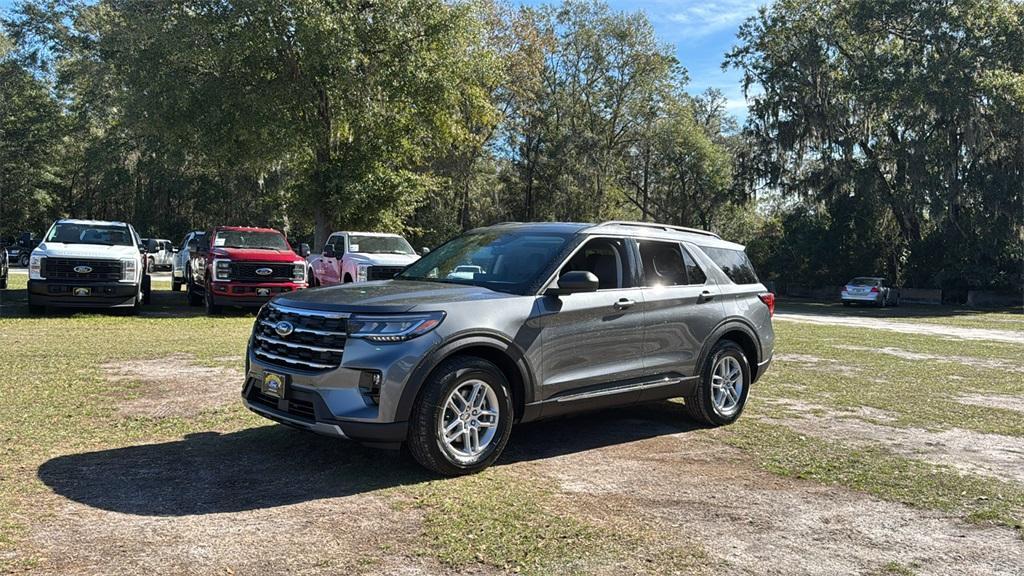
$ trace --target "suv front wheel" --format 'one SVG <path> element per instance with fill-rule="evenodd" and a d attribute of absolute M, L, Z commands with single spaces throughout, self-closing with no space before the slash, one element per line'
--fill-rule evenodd
<path fill-rule="evenodd" d="M 685 406 L 690 417 L 700 423 L 713 426 L 719 426 L 732 423 L 739 417 L 745 406 L 751 382 L 751 370 L 743 349 L 736 343 L 730 340 L 722 340 L 715 344 L 705 364 L 700 382 L 693 395 L 685 398 Z"/>
<path fill-rule="evenodd" d="M 413 457 L 423 466 L 442 475 L 453 476 L 478 472 L 493 463 L 499 456 L 508 440 L 513 418 L 513 407 L 507 381 L 502 372 L 492 363 L 477 357 L 456 357 L 443 361 L 424 384 L 424 390 L 413 409 L 410 424 L 408 447 Z"/>

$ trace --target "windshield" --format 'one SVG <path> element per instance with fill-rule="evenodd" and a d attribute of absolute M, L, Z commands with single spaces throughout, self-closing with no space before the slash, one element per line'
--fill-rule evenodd
<path fill-rule="evenodd" d="M 127 226 L 118 224 L 106 225 L 58 222 L 50 230 L 45 239 L 46 242 L 77 244 L 83 244 L 133 246 L 132 236 Z"/>
<path fill-rule="evenodd" d="M 862 277 L 858 277 L 850 281 L 847 285 L 856 286 L 878 286 L 881 280 L 877 278 Z"/>
<path fill-rule="evenodd" d="M 499 291 L 524 294 L 561 251 L 571 237 L 571 233 L 562 234 L 545 232 L 498 230 L 492 229 L 460 236 L 439 247 L 408 267 L 397 279 L 443 282 L 476 285 Z"/>
<path fill-rule="evenodd" d="M 281 251 L 290 249 L 283 235 L 277 232 L 267 231 L 249 231 L 227 230 L 217 232 L 214 241 L 214 247 L 276 250 Z"/>
<path fill-rule="evenodd" d="M 349 251 L 361 253 L 380 253 L 410 255 L 415 255 L 415 252 L 409 243 L 402 237 L 384 236 L 367 236 L 351 235 L 349 238 Z"/>

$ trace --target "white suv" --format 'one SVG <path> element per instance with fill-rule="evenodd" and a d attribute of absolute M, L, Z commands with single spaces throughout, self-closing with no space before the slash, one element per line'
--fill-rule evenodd
<path fill-rule="evenodd" d="M 28 296 L 30 313 L 42 313 L 48 307 L 122 307 L 136 313 L 143 302 L 149 302 L 150 282 L 142 252 L 141 240 L 132 226 L 123 222 L 63 219 L 52 224 L 39 246 L 32 251 L 29 264 Z"/>

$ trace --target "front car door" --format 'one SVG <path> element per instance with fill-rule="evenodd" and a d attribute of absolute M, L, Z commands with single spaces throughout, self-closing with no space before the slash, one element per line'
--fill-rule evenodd
<path fill-rule="evenodd" d="M 579 402 L 587 402 L 590 407 L 632 402 L 638 398 L 638 391 L 629 388 L 632 380 L 644 375 L 643 353 L 642 294 L 637 284 L 635 260 L 628 239 L 612 237 L 594 237 L 588 239 L 565 261 L 555 278 L 569 271 L 583 270 L 591 272 L 600 279 L 598 291 L 557 296 L 543 295 L 538 298 L 543 347 L 540 373 L 542 382 L 540 399 L 545 400 L 544 416 L 575 409 Z"/>
<path fill-rule="evenodd" d="M 645 370 L 649 378 L 661 378 L 671 383 L 678 381 L 686 382 L 698 378 L 700 368 L 697 364 L 703 344 L 723 318 L 719 287 L 704 271 L 685 244 L 677 241 L 640 239 L 637 243 L 641 269 L 645 332 L 644 345 Z M 671 397 L 670 391 L 651 388 L 645 397 Z"/>

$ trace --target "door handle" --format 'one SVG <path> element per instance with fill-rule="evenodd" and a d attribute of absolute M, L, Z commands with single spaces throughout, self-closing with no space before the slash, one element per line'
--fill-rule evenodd
<path fill-rule="evenodd" d="M 636 301 L 626 298 L 621 298 L 612 306 L 617 310 L 622 310 L 627 309 L 634 305 Z"/>
<path fill-rule="evenodd" d="M 698 303 L 702 303 L 710 301 L 714 299 L 715 295 L 709 291 L 705 290 L 699 295 L 698 299 Z"/>

